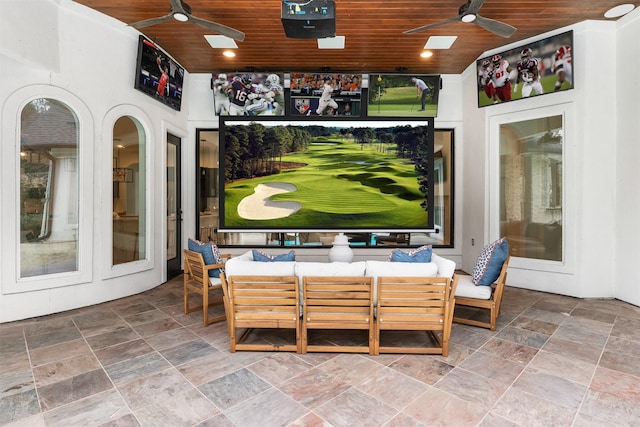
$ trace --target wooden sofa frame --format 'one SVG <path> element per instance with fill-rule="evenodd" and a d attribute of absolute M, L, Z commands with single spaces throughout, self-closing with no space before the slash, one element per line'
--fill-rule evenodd
<path fill-rule="evenodd" d="M 454 298 L 456 281 L 445 277 L 379 277 L 377 284 L 376 327 L 376 336 L 373 354 L 386 353 L 439 354 L 446 357 L 448 353 L 448 348 L 455 302 Z M 413 346 L 385 345 L 380 344 L 382 331 L 425 331 L 431 335 L 436 346 L 417 345 Z"/>
<path fill-rule="evenodd" d="M 373 277 L 353 277 L 349 276 L 339 277 L 303 277 L 303 291 L 302 338 L 301 352 L 337 352 L 368 353 L 373 354 L 375 330 L 373 310 Z M 314 329 L 335 330 L 366 330 L 368 334 L 367 345 L 357 345 L 309 344 L 309 331 Z"/>
<path fill-rule="evenodd" d="M 222 275 L 225 304 L 230 340 L 230 351 L 242 350 L 263 351 L 291 351 L 300 352 L 300 344 L 299 285 L 297 276 L 232 276 L 227 279 Z M 252 343 L 248 341 L 250 333 L 255 329 L 291 329 L 295 334 L 295 339 L 287 343 L 260 341 Z"/>

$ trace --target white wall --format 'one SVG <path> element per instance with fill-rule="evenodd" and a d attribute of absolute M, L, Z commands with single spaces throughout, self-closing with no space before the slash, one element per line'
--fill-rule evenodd
<path fill-rule="evenodd" d="M 616 292 L 610 269 L 602 265 L 614 265 L 616 258 L 615 250 L 616 194 L 616 141 L 616 115 L 618 108 L 614 91 L 608 92 L 605 87 L 616 88 L 612 70 L 616 70 L 615 39 L 616 30 L 614 22 L 591 21 L 538 36 L 535 40 L 572 29 L 574 33 L 574 90 L 478 109 L 475 105 L 476 77 L 474 63 L 463 74 L 463 84 L 466 90 L 464 127 L 467 135 L 473 133 L 478 138 L 466 138 L 465 143 L 467 156 L 464 160 L 464 212 L 463 269 L 470 271 L 482 246 L 499 237 L 498 150 L 499 137 L 495 123 L 517 121 L 542 114 L 546 111 L 566 111 L 565 135 L 564 233 L 565 250 L 563 263 L 551 263 L 521 258 L 511 258 L 508 285 L 580 297 L 615 297 Z M 484 53 L 482 57 L 526 44 L 525 40 Z M 470 239 L 475 239 L 475 246 L 471 246 Z M 485 159 L 480 165 L 478 159 Z"/>
<path fill-rule="evenodd" d="M 616 136 L 615 168 L 616 174 L 615 192 L 616 196 L 613 204 L 616 214 L 614 227 L 610 232 L 615 235 L 615 243 L 612 249 L 616 255 L 612 271 L 616 297 L 636 305 L 640 305 L 640 289 L 638 275 L 638 268 L 640 257 L 640 169 L 640 103 L 638 99 L 640 92 L 640 80 L 638 70 L 640 70 L 640 47 L 638 43 L 640 36 L 640 8 L 636 10 L 619 21 L 616 37 L 616 66 L 614 80 L 621 83 L 616 86 L 615 91 L 617 114 L 615 125 L 617 131 Z M 609 146 L 612 140 L 608 138 L 605 143 Z"/>
<path fill-rule="evenodd" d="M 165 193 L 165 135 L 167 130 L 186 136 L 187 107 L 178 113 L 134 89 L 135 63 L 139 33 L 126 25 L 68 0 L 1 0 L 0 5 L 0 118 L 0 146 L 3 154 L 0 161 L 0 198 L 3 202 L 0 223 L 1 270 L 0 275 L 0 322 L 47 314 L 89 305 L 141 292 L 161 284 L 165 279 L 165 201 L 161 195 Z M 89 163 L 81 165 L 81 181 L 89 190 L 81 200 L 81 215 L 88 227 L 81 236 L 81 275 L 71 275 L 57 284 L 49 277 L 45 280 L 18 281 L 16 272 L 15 225 L 17 220 L 16 175 L 19 110 L 16 106 L 25 101 L 24 97 L 34 93 L 61 95 L 67 100 L 78 101 L 81 123 L 80 153 L 90 153 Z M 148 137 L 150 174 L 148 178 L 151 206 L 148 260 L 115 268 L 111 268 L 111 184 L 112 132 L 113 119 L 130 113 L 144 125 Z M 186 92 L 189 87 L 187 75 Z"/>

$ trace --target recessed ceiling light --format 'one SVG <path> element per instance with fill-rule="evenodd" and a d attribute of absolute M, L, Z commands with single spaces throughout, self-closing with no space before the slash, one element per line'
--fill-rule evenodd
<path fill-rule="evenodd" d="M 428 58 L 433 56 L 433 52 L 429 51 L 424 51 L 419 55 L 423 58 Z"/>
<path fill-rule="evenodd" d="M 626 4 L 622 4 L 614 7 L 608 10 L 604 13 L 605 18 L 617 18 L 627 14 L 628 13 L 632 11 L 635 7 L 633 4 L 628 3 Z"/>
<path fill-rule="evenodd" d="M 223 54 L 226 58 L 227 57 L 231 58 L 236 56 L 235 52 L 231 51 L 224 51 Z"/>

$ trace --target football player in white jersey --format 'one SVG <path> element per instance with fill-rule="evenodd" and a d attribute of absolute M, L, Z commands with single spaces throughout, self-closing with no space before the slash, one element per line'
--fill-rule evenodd
<path fill-rule="evenodd" d="M 267 99 L 266 95 L 267 91 L 265 87 L 262 83 L 253 83 L 247 96 L 248 102 L 245 107 L 248 115 L 262 115 L 266 114 L 270 110 L 271 104 Z"/>
<path fill-rule="evenodd" d="M 496 95 L 501 101 L 511 101 L 511 83 L 509 78 L 512 68 L 506 60 L 502 58 L 502 56 L 497 54 L 492 57 L 491 62 L 493 73 L 491 79 L 495 89 Z"/>
<path fill-rule="evenodd" d="M 481 62 L 481 67 L 478 72 L 478 86 L 481 87 L 489 99 L 493 100 L 493 103 L 497 103 L 498 99 L 495 92 L 495 88 L 491 79 L 493 72 L 490 61 L 486 59 Z"/>
<path fill-rule="evenodd" d="M 554 72 L 556 76 L 556 82 L 554 87 L 554 91 L 560 90 L 565 82 L 570 86 L 572 85 L 572 63 L 571 46 L 567 45 L 563 45 L 556 50 L 552 67 L 552 72 Z"/>
<path fill-rule="evenodd" d="M 544 93 L 540 79 L 539 66 L 540 62 L 537 58 L 533 57 L 533 51 L 529 48 L 524 48 L 521 53 L 521 60 L 516 64 L 517 72 L 517 79 L 514 88 L 514 93 L 517 92 L 518 84 L 520 81 L 524 82 L 522 88 L 522 97 L 529 97 L 533 91 L 537 95 Z"/>
<path fill-rule="evenodd" d="M 212 87 L 214 94 L 214 98 L 215 112 L 217 116 L 229 115 L 229 109 L 230 101 L 227 92 L 230 86 L 230 83 L 227 78 L 227 74 L 218 74 L 216 78 L 212 81 Z"/>
<path fill-rule="evenodd" d="M 273 107 L 273 114 L 279 116 L 284 115 L 284 90 L 280 83 L 280 77 L 276 74 L 269 74 L 266 79 L 265 84 L 268 90 L 267 95 L 267 99 L 271 99 Z"/>

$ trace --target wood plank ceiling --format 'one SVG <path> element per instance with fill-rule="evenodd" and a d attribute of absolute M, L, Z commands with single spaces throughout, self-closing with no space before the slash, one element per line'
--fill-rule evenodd
<path fill-rule="evenodd" d="M 336 34 L 346 36 L 345 49 L 319 50 L 315 39 L 294 39 L 286 38 L 281 21 L 281 0 L 186 0 L 194 16 L 223 24 L 246 33 L 244 41 L 238 42 L 237 57 L 225 58 L 221 49 L 212 49 L 203 36 L 209 31 L 189 22 L 171 21 L 140 29 L 143 34 L 152 39 L 192 73 L 225 72 L 253 70 L 262 71 L 320 71 L 324 69 L 341 72 L 391 72 L 437 74 L 459 74 L 485 51 L 586 20 L 605 20 L 604 11 L 621 3 L 621 0 L 486 0 L 480 11 L 481 16 L 507 23 L 517 28 L 515 34 L 507 39 L 491 33 L 474 24 L 455 22 L 413 35 L 402 34 L 407 30 L 455 17 L 465 0 L 336 0 Z M 169 14 L 170 0 L 75 0 L 82 4 L 128 24 Z M 434 50 L 432 58 L 422 59 L 420 55 L 429 36 L 458 36 L 450 50 Z"/>

